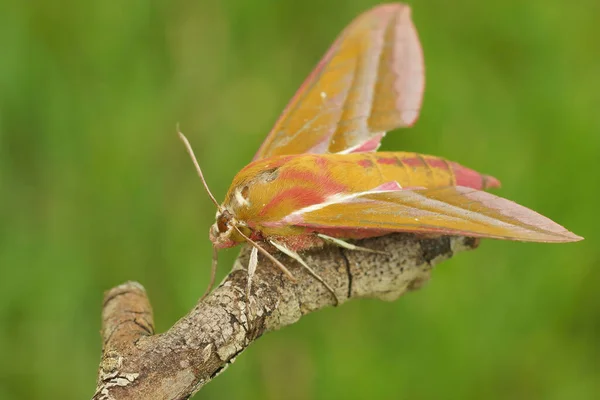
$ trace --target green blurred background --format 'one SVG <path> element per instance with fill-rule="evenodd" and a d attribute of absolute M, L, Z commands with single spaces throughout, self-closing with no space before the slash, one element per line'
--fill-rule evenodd
<path fill-rule="evenodd" d="M 194 305 L 209 279 L 210 243 L 206 235 L 215 213 L 175 132 L 178 121 L 192 143 L 216 197 L 222 198 L 234 174 L 251 158 L 285 104 L 342 28 L 356 15 L 377 3 L 370 0 L 245 1 L 241 0 L 34 1 L 1 1 L 0 7 L 0 399 L 78 399 L 92 397 L 100 351 L 100 310 L 103 291 L 130 278 L 145 284 L 153 303 L 158 331 L 165 330 Z M 596 0 L 565 1 L 543 0 L 488 2 L 473 0 L 411 2 L 426 56 L 427 86 L 422 116 L 413 130 L 389 134 L 383 149 L 411 150 L 444 156 L 502 179 L 501 194 L 547 215 L 587 239 L 577 244 L 553 245 L 485 241 L 477 251 L 460 255 L 438 267 L 428 286 L 393 303 L 363 300 L 310 315 L 299 323 L 260 339 L 226 372 L 195 397 L 210 399 L 509 399 L 591 399 L 600 392 L 600 246 L 596 243 L 600 197 L 600 47 L 600 3 Z M 221 277 L 239 250 L 222 252 Z"/>

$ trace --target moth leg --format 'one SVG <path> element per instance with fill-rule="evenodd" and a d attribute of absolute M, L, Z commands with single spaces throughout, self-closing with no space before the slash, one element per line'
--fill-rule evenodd
<path fill-rule="evenodd" d="M 308 272 L 324 286 L 330 291 L 334 298 L 336 307 L 339 303 L 339 300 L 335 292 L 332 287 L 325 282 L 324 279 L 317 274 L 300 256 L 298 253 L 289 249 L 282 244 L 276 242 L 272 240 L 268 241 L 280 251 L 285 254 L 292 258 L 302 265 Z"/>
<path fill-rule="evenodd" d="M 389 253 L 382 251 L 370 249 L 365 247 L 357 246 L 353 244 L 347 242 L 340 239 L 319 233 L 315 234 L 320 238 L 324 240 L 334 244 L 340 247 L 355 251 L 361 251 L 371 253 L 381 254 L 385 255 L 389 255 Z"/>
<path fill-rule="evenodd" d="M 248 330 L 250 330 L 251 304 L 250 297 L 252 281 L 255 274 L 258 262 L 258 250 L 256 247 L 252 247 L 252 248 L 248 265 L 248 273 L 246 291 L 246 317 L 248 326 Z"/>
<path fill-rule="evenodd" d="M 248 274 L 246 292 L 246 296 L 249 300 L 252 281 L 252 280 L 255 274 L 258 262 L 258 251 L 254 246 L 251 251 L 248 267 Z"/>
<path fill-rule="evenodd" d="M 272 262 L 283 272 L 285 273 L 288 278 L 294 282 L 296 282 L 295 277 L 291 273 L 283 264 L 267 251 L 247 236 L 243 234 L 243 233 L 238 227 L 234 225 L 234 227 L 239 234 L 254 248 L 262 253 Z"/>

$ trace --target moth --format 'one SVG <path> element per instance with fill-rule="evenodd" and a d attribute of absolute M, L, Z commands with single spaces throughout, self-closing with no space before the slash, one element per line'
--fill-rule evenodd
<path fill-rule="evenodd" d="M 395 232 L 408 232 L 427 235 L 451 235 L 533 242 L 571 242 L 583 239 L 553 221 L 523 206 L 485 191 L 500 186 L 499 180 L 443 158 L 408 152 L 376 152 L 386 132 L 412 126 L 418 118 L 424 89 L 424 64 L 423 53 L 408 5 L 397 3 L 378 6 L 360 15 L 341 33 L 286 107 L 251 162 L 236 175 L 221 206 L 210 192 L 187 139 L 180 133 L 209 195 L 217 207 L 216 221 L 209 231 L 213 246 L 213 284 L 217 250 L 248 242 L 252 247 L 249 269 L 249 281 L 256 268 L 258 251 L 270 258 L 292 280 L 293 274 L 266 249 L 281 251 L 302 264 L 335 295 L 334 291 L 304 262 L 298 252 L 331 242 L 350 249 L 370 251 L 345 241 L 380 236 Z"/>

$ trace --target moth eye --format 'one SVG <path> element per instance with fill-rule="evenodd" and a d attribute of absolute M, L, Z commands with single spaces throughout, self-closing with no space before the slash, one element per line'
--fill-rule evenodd
<path fill-rule="evenodd" d="M 228 226 L 231 218 L 229 214 L 225 212 L 226 213 L 221 214 L 217 219 L 217 227 L 220 233 L 224 233 L 228 230 Z"/>
<path fill-rule="evenodd" d="M 227 228 L 225 221 L 224 222 L 222 218 L 219 218 L 217 221 L 217 226 L 220 233 L 226 232 Z"/>

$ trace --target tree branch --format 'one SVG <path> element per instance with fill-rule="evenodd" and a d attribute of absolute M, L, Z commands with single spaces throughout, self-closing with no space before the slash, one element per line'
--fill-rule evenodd
<path fill-rule="evenodd" d="M 129 282 L 112 289 L 105 294 L 102 317 L 103 347 L 95 399 L 187 399 L 220 373 L 257 338 L 266 333 L 296 322 L 304 315 L 333 304 L 334 300 L 330 292 L 290 259 L 280 258 L 291 269 L 299 282 L 293 283 L 267 260 L 261 256 L 248 303 L 246 296 L 246 273 L 249 251 L 244 249 L 236 261 L 232 271 L 215 290 L 165 333 L 155 335 L 152 310 L 144 289 L 139 283 Z M 393 234 L 387 236 L 359 241 L 362 246 L 384 251 L 389 255 L 375 254 L 329 247 L 303 253 L 305 260 L 334 288 L 341 303 L 353 298 L 370 297 L 392 302 L 407 291 L 417 289 L 428 280 L 433 266 L 458 252 L 475 248 L 478 242 L 473 238 L 456 237 L 420 238 L 407 234 Z"/>

